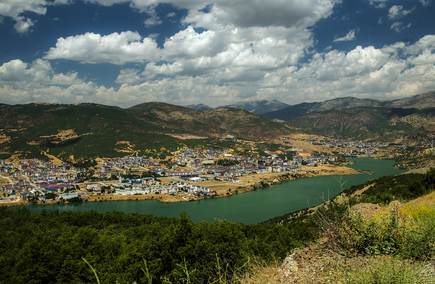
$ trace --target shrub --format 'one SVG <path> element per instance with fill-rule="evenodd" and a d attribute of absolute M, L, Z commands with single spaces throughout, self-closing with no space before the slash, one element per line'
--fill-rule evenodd
<path fill-rule="evenodd" d="M 366 217 L 359 214 L 354 214 L 343 220 L 340 233 L 342 243 L 345 250 L 352 253 L 362 253 L 372 255 L 397 255 L 404 258 L 424 259 L 432 255 L 433 251 L 435 226 L 435 212 L 434 208 L 423 206 L 414 207 L 406 206 L 398 212 L 393 208 L 388 212 L 383 212 L 376 214 L 371 218 Z"/>

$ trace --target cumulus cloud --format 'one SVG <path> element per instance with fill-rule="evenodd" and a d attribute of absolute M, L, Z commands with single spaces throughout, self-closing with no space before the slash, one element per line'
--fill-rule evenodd
<path fill-rule="evenodd" d="M 138 75 L 139 69 L 122 69 L 115 82 L 121 84 L 136 84 L 144 80 Z"/>
<path fill-rule="evenodd" d="M 55 85 L 69 85 L 83 82 L 78 77 L 78 73 L 61 74 L 63 73 L 55 74 L 55 73 L 49 61 L 38 59 L 31 63 L 30 65 L 18 59 L 17 59 L 4 63 L 0 68 L 0 82 L 8 82 L 16 85 L 32 83 Z"/>
<path fill-rule="evenodd" d="M 347 41 L 351 41 L 355 39 L 355 29 L 350 31 L 349 31 L 347 35 L 343 37 L 339 37 L 334 39 L 334 42 Z"/>
<path fill-rule="evenodd" d="M 394 20 L 405 16 L 410 13 L 414 11 L 415 7 L 413 9 L 409 10 L 404 10 L 402 5 L 394 5 L 389 9 L 389 13 L 388 16 L 390 20 Z"/>
<path fill-rule="evenodd" d="M 114 33 L 106 36 L 102 36 L 98 34 L 90 33 L 58 39 L 55 47 L 49 50 L 44 57 L 46 59 L 66 59 L 78 61 L 82 63 L 111 63 L 120 65 L 129 62 L 141 62 L 155 59 L 158 49 L 155 40 L 150 38 L 145 38 L 141 41 L 141 36 L 136 32 L 126 31 L 128 32 Z"/>
<path fill-rule="evenodd" d="M 174 73 L 195 76 L 209 73 L 211 69 L 222 68 L 228 69 L 243 67 L 243 68 L 274 69 L 291 64 L 297 64 L 300 58 L 307 54 L 307 49 L 313 45 L 313 39 L 311 34 L 308 30 L 290 29 L 283 27 L 259 28 L 247 28 L 243 29 L 233 28 L 217 30 L 209 30 L 199 33 L 192 26 L 188 26 L 174 35 L 166 39 L 161 50 L 157 46 L 155 40 L 149 37 L 142 39 L 139 34 L 132 32 L 114 33 L 106 36 L 90 33 L 58 39 L 57 44 L 46 53 L 44 59 L 66 59 L 78 61 L 82 63 L 104 63 L 123 64 L 127 62 L 149 63 L 161 61 L 167 61 L 161 66 L 150 64 L 146 76 L 153 76 L 148 71 L 155 70 L 156 74 L 173 75 Z"/>
<path fill-rule="evenodd" d="M 0 98 L 7 103 L 24 102 L 30 94 L 39 101 L 72 103 L 88 101 L 129 107 L 136 104 L 155 100 L 184 105 L 203 102 L 213 106 L 228 104 L 244 99 L 276 99 L 293 104 L 305 101 L 316 101 L 343 96 L 376 97 L 383 98 L 387 95 L 393 98 L 414 94 L 435 88 L 435 36 L 427 36 L 412 44 L 398 43 L 380 48 L 369 46 L 358 46 L 347 52 L 327 48 L 321 53 L 314 52 L 315 40 L 310 28 L 320 20 L 330 16 L 338 0 L 278 0 L 274 1 L 252 0 L 219 0 L 214 2 L 185 0 L 166 0 L 177 8 L 187 9 L 187 14 L 182 20 L 183 28 L 165 39 L 159 47 L 155 39 L 157 35 L 142 36 L 136 32 L 130 31 L 108 34 L 87 33 L 58 39 L 55 46 L 49 49 L 43 58 L 30 63 L 14 60 L 3 64 L 0 69 Z M 110 88 L 81 80 L 76 72 L 56 74 L 49 62 L 56 59 L 72 60 L 86 64 L 110 63 L 120 65 L 131 62 L 138 63 L 135 68 L 122 69 L 116 79 L 117 87 Z M 147 19 L 155 19 L 147 25 L 153 25 L 162 20 L 154 13 L 158 0 L 87 0 L 90 2 L 108 6 L 122 2 L 128 2 L 132 8 L 143 12 Z M 413 12 L 395 4 L 389 12 L 389 18 L 393 23 L 390 28 L 399 32 L 410 25 L 403 24 L 399 19 Z M 347 35 L 336 38 L 335 42 L 355 39 L 357 30 L 351 30 Z M 385 6 L 388 1 L 373 1 L 374 7 Z M 56 4 L 69 4 L 68 0 L 55 0 Z M 175 16 L 170 13 L 164 17 Z"/>
<path fill-rule="evenodd" d="M 256 45 L 233 47 L 244 52 L 235 52 L 241 59 L 232 58 L 227 65 L 224 60 L 219 61 L 215 57 L 203 57 L 202 61 L 194 58 L 162 64 L 154 61 L 147 64 L 144 69 L 123 69 L 116 80 L 121 84 L 119 88 L 108 88 L 94 83 L 77 80 L 77 74 L 55 74 L 47 60 L 38 60 L 29 65 L 19 60 L 13 60 L 0 66 L 0 82 L 4 83 L 0 91 L 0 96 L 5 103 L 20 102 L 31 94 L 35 99 L 48 102 L 59 101 L 70 103 L 88 101 L 128 107 L 143 102 L 155 100 L 184 105 L 203 102 L 213 106 L 222 105 L 245 99 L 276 99 L 293 104 L 305 101 L 318 101 L 343 96 L 350 96 L 380 98 L 399 98 L 435 89 L 435 35 L 427 35 L 413 44 L 407 44 L 400 42 L 380 48 L 359 46 L 348 52 L 329 50 L 323 53 L 315 54 L 309 62 L 299 65 L 278 65 L 273 69 L 254 68 L 249 61 L 255 53 L 245 54 L 245 48 L 256 49 Z M 199 65 L 208 70 L 195 76 L 190 75 Z M 155 74 L 166 74 L 170 77 L 154 77 Z M 68 86 L 68 79 L 74 82 Z M 58 86 L 64 81 L 64 87 Z"/>
<path fill-rule="evenodd" d="M 186 23 L 193 23 L 197 26 L 204 27 L 210 29 L 228 25 L 244 28 L 249 27 L 264 27 L 279 26 L 288 28 L 293 27 L 307 27 L 313 24 L 322 18 L 328 17 L 332 13 L 332 9 L 336 3 L 342 2 L 337 0 L 308 0 L 304 1 L 290 0 L 278 0 L 274 1 L 254 0 L 242 0 L 238 1 L 222 0 L 210 5 L 209 11 L 191 9 L 183 21 Z"/>

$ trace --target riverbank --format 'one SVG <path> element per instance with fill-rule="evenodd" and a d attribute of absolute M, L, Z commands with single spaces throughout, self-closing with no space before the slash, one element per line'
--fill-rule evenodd
<path fill-rule="evenodd" d="M 113 194 L 107 194 L 87 195 L 82 198 L 84 202 L 122 201 L 129 200 L 152 200 L 166 203 L 183 202 L 230 196 L 244 193 L 278 184 L 288 180 L 292 180 L 300 178 L 308 178 L 317 176 L 340 175 L 347 175 L 360 174 L 364 172 L 343 166 L 331 165 L 321 165 L 314 167 L 303 166 L 301 172 L 295 173 L 284 173 L 280 172 L 272 173 L 265 173 L 245 176 L 239 178 L 240 183 L 225 182 L 213 180 L 213 181 L 196 182 L 195 185 L 210 188 L 210 190 L 217 193 L 213 196 L 207 196 L 203 197 L 185 193 L 173 195 L 165 194 L 131 195 L 126 196 Z M 0 205 L 13 206 L 31 205 L 31 202 L 24 200 L 18 200 L 10 202 L 2 202 Z M 60 203 L 60 200 L 47 200 L 45 201 L 39 201 L 35 204 L 45 205 Z M 171 181 L 177 181 L 177 179 L 171 178 L 162 178 L 162 183 L 169 183 Z"/>

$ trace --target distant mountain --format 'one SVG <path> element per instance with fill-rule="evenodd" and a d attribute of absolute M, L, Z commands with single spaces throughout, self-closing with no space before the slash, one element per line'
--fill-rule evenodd
<path fill-rule="evenodd" d="M 152 102 L 135 106 L 127 109 L 116 107 L 93 104 L 78 104 L 74 105 L 52 104 L 0 105 L 0 138 L 0 155 L 19 154 L 31 158 L 38 158 L 45 152 L 65 160 L 69 159 L 72 154 L 75 159 L 86 159 L 92 157 L 111 157 L 137 154 L 145 156 L 148 150 L 157 151 L 175 149 L 189 144 L 210 146 L 210 139 L 190 141 L 180 140 L 167 134 L 192 134 L 204 137 L 216 138 L 228 135 L 251 140 L 267 140 L 290 132 L 288 126 L 278 123 L 272 122 L 259 116 L 244 110 L 229 108 L 200 112 L 189 108 L 162 103 Z"/>
<path fill-rule="evenodd" d="M 432 92 L 429 92 L 401 99 L 389 101 L 386 101 L 385 107 L 407 108 L 414 108 L 421 109 L 435 107 L 435 91 L 430 91 Z"/>
<path fill-rule="evenodd" d="M 233 108 L 242 109 L 246 110 L 255 114 L 261 115 L 265 113 L 276 111 L 284 108 L 290 105 L 283 103 L 276 100 L 269 101 L 265 100 L 257 100 L 255 101 L 242 101 L 235 104 L 217 107 L 217 109 L 220 108 L 230 107 Z"/>
<path fill-rule="evenodd" d="M 412 108 L 393 108 L 371 107 L 358 107 L 354 108 L 348 108 L 334 109 L 316 113 L 309 114 L 295 118 L 286 122 L 290 126 L 298 128 L 303 132 L 335 137 L 341 139 L 376 140 L 399 142 L 415 132 L 416 129 L 423 129 L 427 126 L 435 123 L 435 108 L 420 109 Z"/>
<path fill-rule="evenodd" d="M 209 105 L 202 104 L 199 104 L 195 105 L 188 105 L 187 108 L 189 108 L 199 111 L 212 110 L 214 109 L 208 106 Z"/>
<path fill-rule="evenodd" d="M 162 103 L 147 103 L 135 106 L 129 109 L 137 117 L 150 123 L 187 132 L 210 137 L 216 137 L 227 134 L 248 139 L 266 139 L 274 137 L 280 133 L 289 133 L 288 128 L 278 123 L 272 122 L 257 115 L 242 109 L 226 108 L 222 108 L 200 112 L 189 108 Z"/>
<path fill-rule="evenodd" d="M 426 93 L 407 98 L 392 100 L 361 99 L 352 97 L 338 98 L 323 102 L 303 103 L 291 106 L 272 112 L 261 114 L 261 116 L 267 119 L 272 120 L 276 119 L 286 121 L 304 115 L 334 109 L 343 108 L 366 107 L 404 108 L 413 108 L 420 109 L 432 107 L 435 107 L 435 91 Z"/>

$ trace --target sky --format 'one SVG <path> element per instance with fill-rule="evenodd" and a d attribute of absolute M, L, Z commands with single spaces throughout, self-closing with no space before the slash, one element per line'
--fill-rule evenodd
<path fill-rule="evenodd" d="M 304 102 L 314 102 L 349 96 L 387 100 L 397 99 L 435 90 L 435 0 L 154 0 L 0 0 L 0 103 L 13 105 L 31 103 L 60 103 L 69 104 L 89 102 L 127 108 L 138 104 L 155 101 L 185 106 L 202 103 L 214 107 L 231 104 L 241 101 L 276 100 L 292 105 Z"/>

